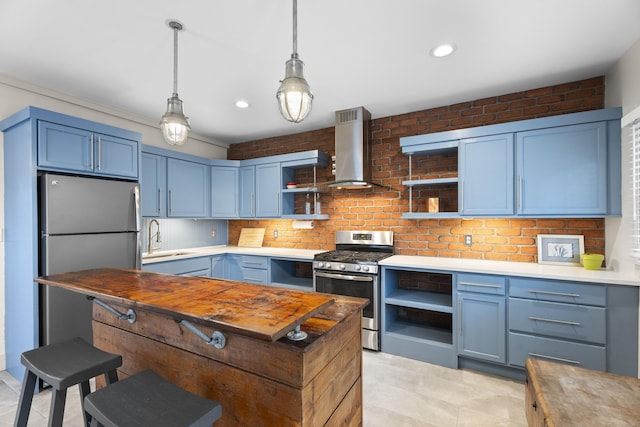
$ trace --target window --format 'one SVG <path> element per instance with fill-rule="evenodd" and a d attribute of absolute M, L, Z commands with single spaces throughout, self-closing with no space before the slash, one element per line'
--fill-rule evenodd
<path fill-rule="evenodd" d="M 640 119 L 636 119 L 631 125 L 632 129 L 631 153 L 632 171 L 633 210 L 632 249 L 632 255 L 636 264 L 640 264 Z"/>

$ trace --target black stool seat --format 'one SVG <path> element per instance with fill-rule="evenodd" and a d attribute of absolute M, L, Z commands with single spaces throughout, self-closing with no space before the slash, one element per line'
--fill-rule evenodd
<path fill-rule="evenodd" d="M 204 426 L 210 427 L 220 417 L 223 410 L 218 402 L 201 397 L 187 391 L 170 382 L 166 381 L 151 370 L 146 370 L 108 386 L 86 396 L 84 400 L 84 409 L 92 417 L 91 426 L 95 427 L 99 425 L 107 427 L 130 427 L 151 426 L 157 427 Z"/>
<path fill-rule="evenodd" d="M 21 356 L 21 362 L 26 368 L 15 425 L 26 427 L 37 377 L 41 379 L 53 388 L 50 410 L 49 426 L 62 426 L 67 388 L 74 385 L 80 384 L 81 400 L 90 392 L 89 380 L 104 373 L 107 384 L 117 382 L 117 368 L 122 365 L 122 357 L 97 349 L 80 338 L 75 338 L 65 342 L 53 344 L 24 352 Z"/>

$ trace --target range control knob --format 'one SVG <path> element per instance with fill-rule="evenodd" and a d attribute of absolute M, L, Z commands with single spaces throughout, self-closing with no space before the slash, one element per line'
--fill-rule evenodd
<path fill-rule="evenodd" d="M 344 264 L 340 264 L 339 267 L 340 270 L 345 270 L 346 266 Z"/>
<path fill-rule="evenodd" d="M 366 265 L 362 267 L 362 270 L 366 272 L 369 271 L 369 266 L 366 266 Z"/>
<path fill-rule="evenodd" d="M 359 271 L 361 270 L 361 266 L 359 265 L 357 265 L 354 267 L 355 271 Z"/>

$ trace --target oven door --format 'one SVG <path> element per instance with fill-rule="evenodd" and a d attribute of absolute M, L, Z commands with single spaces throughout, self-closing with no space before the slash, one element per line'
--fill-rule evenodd
<path fill-rule="evenodd" d="M 363 309 L 362 328 L 378 331 L 378 320 L 379 288 L 377 275 L 334 273 L 316 270 L 314 273 L 314 290 L 317 292 L 361 298 L 369 300 L 369 304 Z"/>

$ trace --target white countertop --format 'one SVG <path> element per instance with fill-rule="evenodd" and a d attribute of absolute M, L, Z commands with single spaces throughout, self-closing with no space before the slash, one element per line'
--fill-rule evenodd
<path fill-rule="evenodd" d="M 379 264 L 386 266 L 430 269 L 463 272 L 469 272 L 504 275 L 543 278 L 558 280 L 567 280 L 585 282 L 623 285 L 640 286 L 640 278 L 632 273 L 626 273 L 610 270 L 588 270 L 580 266 L 563 266 L 532 263 L 496 261 L 436 257 L 395 255 L 381 261 Z"/>
<path fill-rule="evenodd" d="M 470 272 L 503 275 L 543 278 L 549 279 L 634 286 L 640 286 L 640 278 L 631 272 L 627 273 L 611 270 L 588 270 L 578 266 L 563 266 L 532 263 L 480 260 L 438 257 L 394 255 L 381 261 L 380 265 L 386 266 L 428 269 L 461 272 Z M 235 254 L 279 257 L 312 261 L 315 254 L 327 251 L 320 250 L 268 247 L 253 248 L 224 245 L 154 252 L 154 255 L 168 255 L 147 259 L 143 253 L 142 265 L 160 262 L 221 254 Z"/>
<path fill-rule="evenodd" d="M 252 255 L 287 258 L 313 261 L 314 254 L 324 252 L 327 250 L 317 250 L 269 247 L 253 248 L 233 246 L 223 246 L 215 246 L 159 251 L 153 252 L 152 256 L 157 256 L 152 258 L 147 258 L 147 254 L 143 252 L 142 263 L 144 265 L 160 262 L 222 254 L 233 254 Z M 172 255 L 177 253 L 179 255 Z"/>

